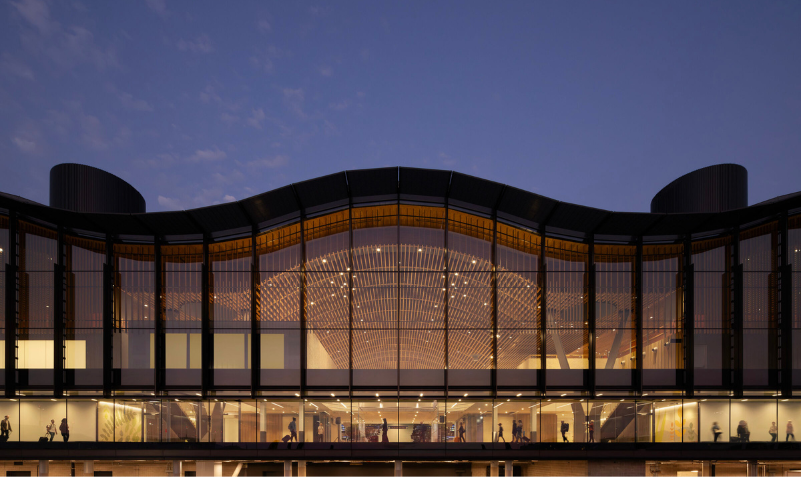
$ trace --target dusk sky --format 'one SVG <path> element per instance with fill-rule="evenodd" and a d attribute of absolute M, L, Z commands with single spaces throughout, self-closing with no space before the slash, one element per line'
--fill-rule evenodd
<path fill-rule="evenodd" d="M 61 162 L 78 162 L 102 168 L 127 180 L 144 195 L 149 211 L 185 209 L 242 199 L 280 186 L 347 169 L 405 166 L 453 170 L 504 183 L 564 201 L 618 211 L 648 211 L 652 196 L 676 177 L 706 165 L 732 161 L 749 168 L 749 204 L 801 189 L 801 1 L 694 2 L 464 1 L 231 2 L 0 0 L 0 190 L 48 204 L 49 168 Z"/>

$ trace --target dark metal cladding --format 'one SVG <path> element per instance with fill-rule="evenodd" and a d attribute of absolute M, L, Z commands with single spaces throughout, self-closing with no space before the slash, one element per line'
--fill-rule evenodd
<path fill-rule="evenodd" d="M 745 167 L 735 164 L 720 164 L 702 168 L 681 176 L 663 188 L 651 201 L 651 213 L 659 213 L 720 212 L 748 207 L 748 197 L 747 172 Z"/>
<path fill-rule="evenodd" d="M 54 166 L 50 172 L 50 206 L 78 212 L 105 213 L 146 213 L 146 202 L 142 195 L 133 187 L 122 179 L 112 174 L 88 165 L 66 163 Z"/>

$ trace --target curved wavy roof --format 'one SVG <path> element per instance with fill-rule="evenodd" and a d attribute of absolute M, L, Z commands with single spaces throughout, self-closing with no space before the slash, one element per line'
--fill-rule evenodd
<path fill-rule="evenodd" d="M 167 238 L 204 235 L 218 237 L 264 228 L 303 216 L 312 215 L 350 205 L 395 200 L 443 204 L 485 215 L 497 214 L 499 219 L 533 229 L 581 238 L 591 235 L 625 238 L 638 236 L 663 238 L 716 232 L 771 217 L 785 210 L 801 207 L 801 194 L 792 194 L 740 209 L 719 213 L 692 213 L 670 214 L 609 211 L 560 201 L 506 185 L 453 171 L 398 167 L 344 171 L 289 185 L 238 201 L 190 210 L 133 214 L 81 213 L 52 208 L 14 195 L 0 193 L 0 207 L 14 210 L 27 216 L 72 229 L 123 236 L 158 236 Z"/>

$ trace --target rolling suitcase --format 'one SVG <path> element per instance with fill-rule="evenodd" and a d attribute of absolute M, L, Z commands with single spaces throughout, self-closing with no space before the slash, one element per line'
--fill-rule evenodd
<path fill-rule="evenodd" d="M 47 436 L 41 437 L 39 438 L 38 442 L 40 443 L 44 443 L 49 442 L 49 434 L 45 435 Z"/>
<path fill-rule="evenodd" d="M 291 437 L 290 435 L 287 435 L 282 438 L 282 442 L 286 443 L 286 442 L 290 441 Z"/>

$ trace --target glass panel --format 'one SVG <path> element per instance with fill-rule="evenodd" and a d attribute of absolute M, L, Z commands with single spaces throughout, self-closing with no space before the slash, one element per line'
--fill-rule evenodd
<path fill-rule="evenodd" d="M 398 415 L 399 416 L 398 437 L 398 442 L 430 443 L 444 442 L 445 432 L 444 420 L 445 410 L 445 402 L 426 400 L 400 401 Z"/>
<path fill-rule="evenodd" d="M 725 384 L 724 378 L 729 369 L 732 336 L 729 330 L 713 329 L 695 329 L 694 344 L 695 349 L 694 358 L 695 369 L 694 374 L 695 386 L 720 386 Z"/>
<path fill-rule="evenodd" d="M 345 329 L 349 328 L 349 302 L 347 276 L 346 272 L 306 272 L 306 319 L 308 328 L 338 328 Z M 360 283 L 356 275 L 353 282 Z"/>
<path fill-rule="evenodd" d="M 438 272 L 422 272 L 418 273 L 402 273 L 400 277 L 401 281 L 400 296 L 400 326 L 404 328 L 443 329 L 445 325 L 445 286 L 445 274 Z M 362 313 L 361 306 L 358 302 L 354 314 L 359 317 Z"/>
<path fill-rule="evenodd" d="M 251 338 L 250 334 L 241 329 L 216 329 L 213 336 L 214 348 L 214 386 L 243 387 L 250 385 L 250 365 L 251 353 L 250 346 Z"/>
<path fill-rule="evenodd" d="M 520 273 L 497 273 L 497 289 L 498 293 L 497 308 L 498 326 L 502 328 L 539 328 L 540 322 L 539 304 L 540 290 L 538 284 L 537 272 L 522 272 Z"/>
<path fill-rule="evenodd" d="M 462 399 L 447 402 L 446 417 L 446 426 L 447 434 L 445 438 L 447 443 L 471 443 L 492 442 L 494 433 L 492 418 L 493 414 L 493 406 L 492 401 L 478 401 Z"/>
<path fill-rule="evenodd" d="M 210 307 L 209 305 L 210 320 L 215 330 L 219 328 L 250 328 L 251 290 L 251 239 L 243 239 L 210 245 L 209 252 L 211 263 L 211 274 L 209 282 Z"/>
<path fill-rule="evenodd" d="M 400 205 L 400 232 L 401 255 L 399 259 L 401 271 L 445 271 L 445 252 L 444 248 L 445 226 L 445 209 L 432 207 Z"/>
<path fill-rule="evenodd" d="M 400 330 L 400 343 L 401 347 L 400 362 L 401 386 L 442 386 L 444 382 L 445 356 L 445 330 L 430 330 L 414 329 L 412 330 Z"/>
<path fill-rule="evenodd" d="M 176 400 L 170 401 L 162 401 L 161 409 L 164 415 L 162 420 L 163 432 L 163 442 L 208 442 L 209 438 L 208 429 L 208 424 L 207 405 L 201 402 L 185 401 Z"/>
<path fill-rule="evenodd" d="M 62 422 L 67 416 L 66 401 L 62 400 L 25 400 L 20 402 L 19 410 L 20 422 L 19 430 L 21 442 L 38 442 L 40 437 L 45 436 L 52 442 L 58 434 L 60 440 L 67 441 L 69 438 L 69 431 L 66 438 L 63 437 L 60 428 Z"/>
<path fill-rule="evenodd" d="M 305 402 L 305 436 L 312 436 L 313 442 L 326 443 L 350 442 L 351 428 L 350 407 L 348 401 L 332 400 L 319 400 L 313 399 Z"/>
<path fill-rule="evenodd" d="M 300 385 L 300 332 L 296 330 L 275 330 L 264 330 L 260 335 L 260 364 L 261 386 L 294 387 Z"/>
<path fill-rule="evenodd" d="M 485 273 L 453 272 L 448 275 L 449 286 L 448 317 L 448 327 L 452 329 L 475 328 L 488 328 L 492 326 L 492 313 L 493 301 L 491 283 L 491 274 Z"/>
<path fill-rule="evenodd" d="M 300 273 L 292 272 L 261 272 L 260 274 L 258 301 L 258 314 L 259 324 L 262 329 L 277 328 L 300 328 Z"/>
<path fill-rule="evenodd" d="M 300 243 L 300 224 L 296 223 L 260 234 L 256 236 L 257 250 L 257 254 L 259 262 L 259 270 L 262 272 L 276 272 L 280 273 L 290 271 L 300 271 L 301 250 Z"/>
<path fill-rule="evenodd" d="M 702 442 L 728 442 L 731 434 L 729 429 L 730 421 L 730 405 L 729 400 L 711 400 L 706 399 L 699 401 L 699 440 Z"/>
<path fill-rule="evenodd" d="M 731 425 L 734 429 L 730 442 L 775 442 L 778 436 L 777 413 L 777 403 L 776 399 L 770 400 L 739 399 L 731 401 Z"/>
<path fill-rule="evenodd" d="M 152 386 L 154 379 L 154 331 L 156 310 L 154 309 L 155 291 L 154 250 L 153 245 L 134 245 L 114 244 L 115 269 L 113 305 L 114 327 L 114 344 L 113 348 L 114 368 L 120 372 L 120 385 L 130 387 Z"/>
<path fill-rule="evenodd" d="M 353 349 L 353 381 L 355 386 L 392 386 L 397 384 L 397 372 L 392 372 L 398 370 L 398 329 L 376 329 L 374 330 L 354 330 L 352 339 Z"/>
<path fill-rule="evenodd" d="M 401 431 L 408 431 L 399 424 L 398 401 L 389 399 L 376 399 L 371 400 L 354 401 L 352 405 L 353 435 L 353 442 L 377 443 L 398 443 Z"/>
<path fill-rule="evenodd" d="M 352 209 L 353 245 L 353 265 L 355 271 L 396 271 L 398 267 L 398 210 L 397 205 L 383 205 L 379 206 Z"/>
<path fill-rule="evenodd" d="M 539 271 L 539 259 L 541 243 L 541 239 L 539 235 L 500 223 L 497 224 L 498 230 L 496 235 L 497 245 L 497 254 L 496 258 L 498 271 Z"/>
<path fill-rule="evenodd" d="M 604 402 L 593 401 L 588 404 L 587 438 L 589 442 L 635 442 L 635 402 L 631 400 L 616 400 Z"/>
<path fill-rule="evenodd" d="M 682 442 L 682 428 L 683 424 L 682 415 L 682 405 L 681 401 L 664 400 L 653 404 L 654 442 Z"/>
<path fill-rule="evenodd" d="M 306 428 L 303 424 L 304 417 L 302 401 L 275 401 L 263 400 L 258 403 L 259 407 L 259 442 L 281 442 L 285 437 L 290 442 L 304 442 L 304 429 Z"/>
<path fill-rule="evenodd" d="M 66 404 L 67 420 L 65 423 L 68 427 L 69 433 L 69 441 L 74 442 L 94 442 L 98 440 L 98 424 L 99 408 L 97 400 L 81 400 L 69 399 Z M 57 420 L 58 434 L 63 439 L 61 427 L 61 422 Z"/>
<path fill-rule="evenodd" d="M 450 271 L 484 271 L 488 272 L 492 270 L 491 255 L 491 248 L 493 232 L 493 222 L 488 219 L 450 209 L 448 213 L 448 259 Z"/>
<path fill-rule="evenodd" d="M 307 359 L 307 383 L 312 386 L 348 386 L 350 379 L 349 375 L 350 333 L 346 330 L 308 330 L 306 347 Z"/>
<path fill-rule="evenodd" d="M 497 338 L 498 344 L 498 369 L 507 371 L 516 370 L 519 379 L 514 379 L 514 374 L 506 373 L 511 382 L 505 384 L 501 382 L 497 384 L 506 386 L 513 385 L 534 385 L 531 379 L 536 377 L 536 370 L 541 368 L 540 347 L 540 329 L 499 329 Z M 499 380 L 504 373 L 499 373 Z"/>
<path fill-rule="evenodd" d="M 795 425 L 798 421 L 798 416 L 801 415 L 801 401 L 790 401 L 787 399 L 782 399 L 778 404 L 778 421 L 777 423 L 778 437 L 780 441 L 795 441 L 794 428 Z"/>
<path fill-rule="evenodd" d="M 573 401 L 565 400 L 553 401 L 549 399 L 542 402 L 537 415 L 537 426 L 540 442 L 562 443 L 577 442 L 586 442 L 590 439 L 589 430 L 593 430 L 592 440 L 599 440 L 595 433 L 599 423 L 588 420 L 588 406 L 584 401 Z"/>
<path fill-rule="evenodd" d="M 576 329 L 574 330 L 549 330 L 546 342 L 546 368 L 556 370 L 575 370 L 588 369 L 588 333 L 586 329 Z"/>
<path fill-rule="evenodd" d="M 349 267 L 349 219 L 348 210 L 310 219 L 304 222 L 304 229 L 306 244 L 306 271 L 334 271 L 345 272 Z"/>

